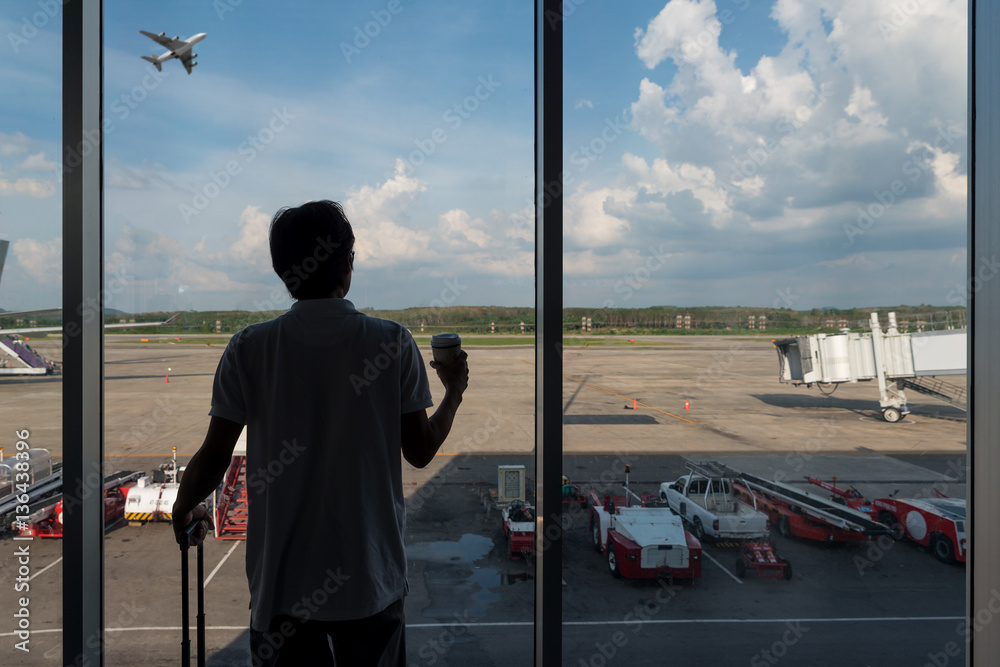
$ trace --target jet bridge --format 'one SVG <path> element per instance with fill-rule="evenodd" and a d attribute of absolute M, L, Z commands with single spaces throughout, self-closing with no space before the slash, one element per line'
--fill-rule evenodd
<path fill-rule="evenodd" d="M 935 397 L 966 410 L 966 387 L 939 380 L 938 376 L 965 375 L 967 371 L 967 333 L 966 329 L 904 333 L 898 331 L 895 313 L 889 313 L 889 328 L 883 333 L 876 313 L 871 313 L 871 333 L 818 334 L 787 338 L 774 342 L 779 358 L 779 381 L 795 385 L 854 383 L 861 381 L 877 381 L 883 418 L 890 422 L 897 422 L 908 412 L 905 388 Z"/>

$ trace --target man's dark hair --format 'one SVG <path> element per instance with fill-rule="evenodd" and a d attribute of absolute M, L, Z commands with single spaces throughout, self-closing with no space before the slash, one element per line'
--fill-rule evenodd
<path fill-rule="evenodd" d="M 327 200 L 306 203 L 296 208 L 286 207 L 277 212 L 270 225 L 269 240 L 273 269 L 282 280 L 293 299 L 327 298 L 334 290 L 344 286 L 344 275 L 340 268 L 342 259 L 352 251 L 355 239 L 351 225 L 339 203 Z"/>

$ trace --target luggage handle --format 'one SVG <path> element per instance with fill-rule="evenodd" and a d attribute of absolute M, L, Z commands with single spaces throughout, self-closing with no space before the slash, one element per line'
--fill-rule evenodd
<path fill-rule="evenodd" d="M 189 606 L 188 563 L 188 553 L 192 537 L 201 523 L 201 518 L 194 521 L 183 530 L 181 534 L 180 549 L 182 553 L 181 571 L 182 587 L 182 666 L 190 667 Z M 197 646 L 197 667 L 204 667 L 206 661 L 205 640 L 204 583 L 204 568 L 203 541 L 197 545 Z"/>

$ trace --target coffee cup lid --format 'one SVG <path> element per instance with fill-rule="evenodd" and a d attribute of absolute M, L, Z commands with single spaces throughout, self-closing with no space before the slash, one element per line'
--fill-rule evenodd
<path fill-rule="evenodd" d="M 454 333 L 443 333 L 432 336 L 431 343 L 432 347 L 442 348 L 458 346 L 461 345 L 461 339 L 459 335 Z"/>

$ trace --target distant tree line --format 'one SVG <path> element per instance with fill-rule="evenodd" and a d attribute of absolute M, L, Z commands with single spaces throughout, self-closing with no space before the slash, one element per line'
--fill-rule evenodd
<path fill-rule="evenodd" d="M 867 331 L 870 327 L 870 312 L 878 312 L 882 327 L 886 328 L 889 311 L 895 312 L 901 331 L 939 330 L 967 327 L 967 313 L 965 307 L 915 306 L 902 305 L 865 308 L 841 309 L 826 308 L 797 311 L 785 308 L 655 306 L 647 308 L 565 308 L 563 319 L 563 332 L 573 334 L 585 333 L 583 318 L 590 318 L 591 334 L 655 333 L 668 334 L 723 334 L 727 333 L 788 335 L 821 332 L 834 333 L 845 327 L 855 331 Z M 451 306 L 441 308 L 421 307 L 398 310 L 365 310 L 366 314 L 399 322 L 415 333 L 431 334 L 447 330 L 470 333 L 520 334 L 523 321 L 525 334 L 534 332 L 535 314 L 534 308 L 485 306 Z M 131 330 L 138 333 L 163 333 L 170 332 L 190 334 L 233 333 L 251 324 L 271 319 L 283 311 L 190 311 L 181 315 L 172 327 L 155 327 Z M 0 312 L 0 327 L 6 328 L 26 326 L 59 326 L 58 315 L 32 319 L 5 317 Z M 145 313 L 137 316 L 121 314 L 107 315 L 105 322 L 164 320 L 174 313 Z"/>

